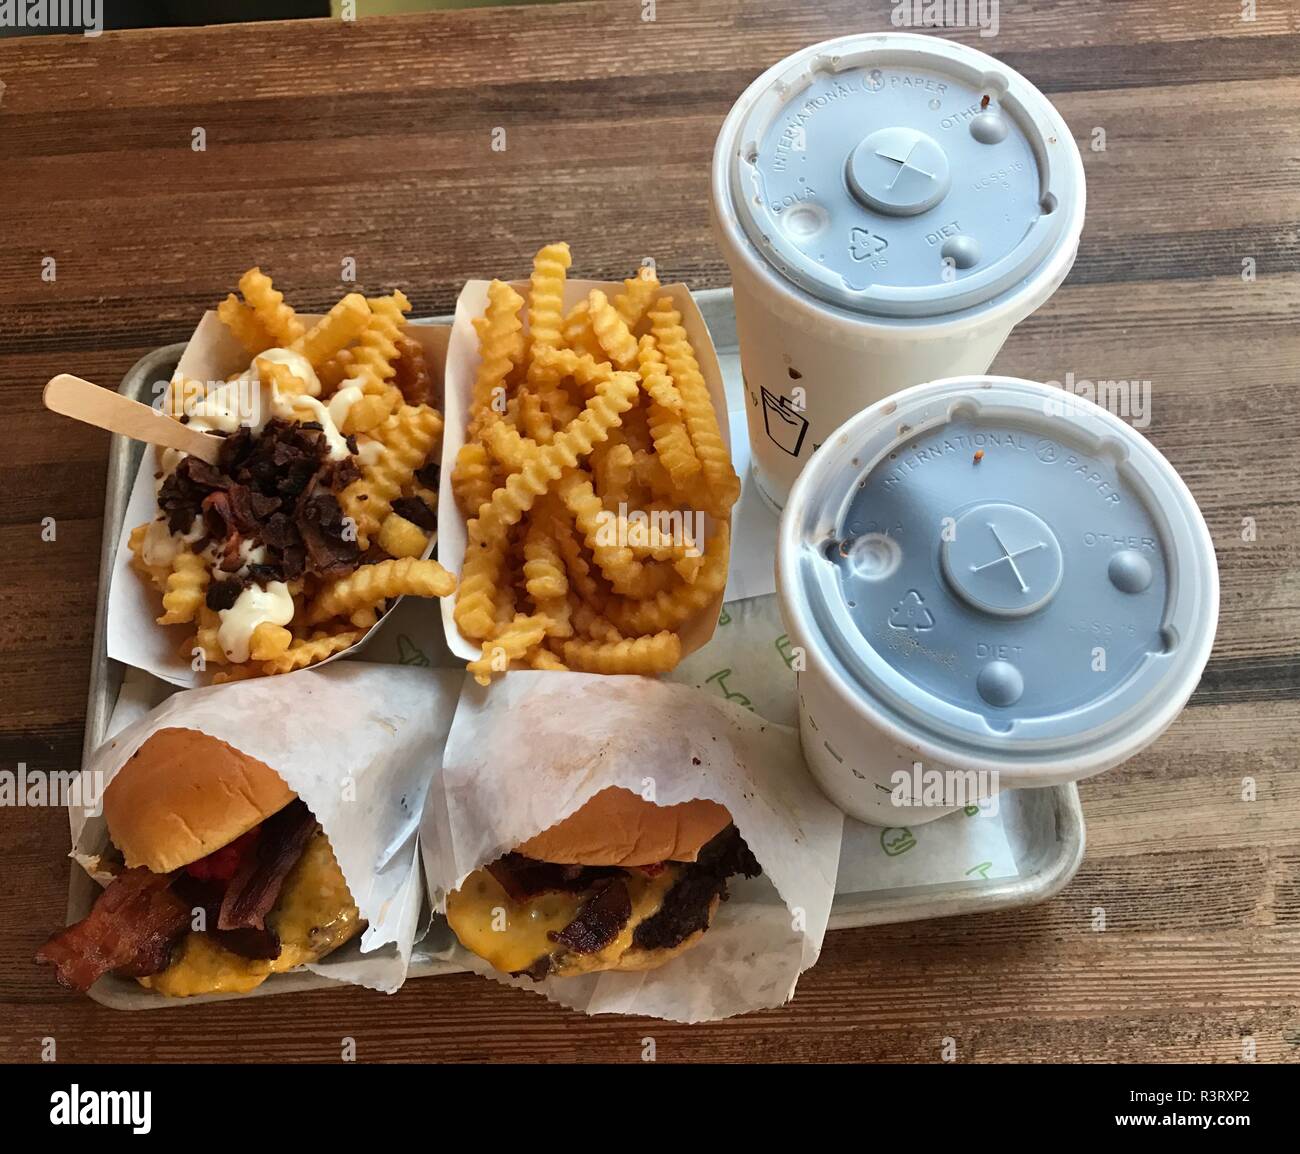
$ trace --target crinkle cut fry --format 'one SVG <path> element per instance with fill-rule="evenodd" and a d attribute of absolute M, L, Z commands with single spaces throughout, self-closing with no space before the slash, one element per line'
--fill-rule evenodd
<path fill-rule="evenodd" d="M 504 485 L 496 490 L 491 500 L 480 508 L 477 519 L 483 523 L 485 533 L 491 535 L 497 527 L 514 525 L 560 475 L 564 468 L 576 466 L 580 457 L 589 454 L 594 444 L 607 436 L 609 429 L 618 424 L 620 414 L 632 405 L 638 388 L 635 375 L 627 373 L 610 373 L 597 385 L 596 392 L 578 417 L 548 445 L 541 446 L 519 471 L 511 474 Z"/>
<path fill-rule="evenodd" d="M 591 602 L 571 598 L 571 618 L 575 631 L 580 637 L 591 640 L 605 642 L 613 642 L 622 640 L 623 636 L 613 624 L 593 607 Z"/>
<path fill-rule="evenodd" d="M 369 363 L 378 377 L 384 381 L 390 380 L 397 372 L 396 363 L 402 352 L 402 328 L 405 322 L 405 315 L 411 308 L 409 299 L 398 289 L 385 297 L 367 298 L 372 317 L 360 336 L 355 354 L 358 360 Z"/>
<path fill-rule="evenodd" d="M 537 348 L 558 348 L 562 342 L 563 296 L 567 271 L 571 264 L 571 255 L 568 243 L 560 242 L 544 246 L 535 256 L 530 281 L 528 355 L 534 358 Z M 529 379 L 535 381 L 542 379 L 534 375 L 533 368 L 537 361 L 533 360 L 529 365 Z"/>
<path fill-rule="evenodd" d="M 670 380 L 665 362 L 653 336 L 642 337 L 638 350 L 638 359 L 642 387 L 649 398 L 648 411 L 649 431 L 661 464 L 668 474 L 675 489 L 683 493 L 689 492 L 703 470 L 685 422 L 680 414 L 682 403 L 680 394 Z M 676 411 L 672 406 L 673 400 L 679 405 Z"/>
<path fill-rule="evenodd" d="M 652 266 L 643 266 L 635 277 L 624 280 L 625 292 L 615 296 L 613 303 L 628 328 L 634 328 L 642 318 L 658 292 L 660 285 L 656 271 Z"/>
<path fill-rule="evenodd" d="M 682 654 L 680 636 L 667 630 L 653 635 L 615 641 L 568 640 L 563 647 L 564 661 L 572 670 L 602 674 L 655 674 L 669 672 L 680 662 Z"/>
<path fill-rule="evenodd" d="M 204 599 L 211 577 L 209 562 L 186 548 L 177 553 L 167 577 L 163 598 L 164 614 L 157 618 L 158 623 L 164 625 L 185 623 L 193 621 Z"/>
<path fill-rule="evenodd" d="M 492 637 L 497 627 L 495 611 L 497 590 L 509 541 L 505 528 L 488 535 L 476 518 L 467 523 L 467 542 L 453 618 L 461 632 L 468 639 L 482 641 Z"/>
<path fill-rule="evenodd" d="M 349 630 L 333 634 L 318 633 L 307 639 L 294 642 L 284 653 L 277 657 L 260 663 L 264 674 L 282 674 L 313 665 L 347 649 L 358 642 L 364 634 L 364 630 Z"/>
<path fill-rule="evenodd" d="M 354 346 L 349 352 L 347 380 L 358 385 L 364 394 L 361 406 L 353 405 L 354 412 L 363 406 L 364 416 L 357 414 L 350 422 L 351 427 L 346 431 L 368 431 L 406 402 L 402 392 L 394 385 L 388 383 L 396 374 L 396 362 L 400 354 L 401 328 L 411 303 L 399 289 L 389 296 L 367 300 L 368 315 Z"/>
<path fill-rule="evenodd" d="M 456 585 L 455 578 L 435 560 L 410 557 L 384 560 L 361 566 L 352 572 L 327 583 L 308 606 L 306 618 L 308 624 L 316 624 L 337 617 L 345 617 L 366 606 L 372 606 L 399 596 L 444 597 L 452 594 Z"/>
<path fill-rule="evenodd" d="M 240 301 L 234 293 L 229 293 L 217 308 L 218 316 L 250 356 L 255 356 L 275 345 L 275 340 L 252 307 Z"/>
<path fill-rule="evenodd" d="M 466 518 L 472 518 L 481 506 L 491 500 L 495 486 L 492 468 L 487 449 L 483 444 L 477 441 L 468 441 L 459 449 L 452 471 L 452 490 L 458 506 Z"/>
<path fill-rule="evenodd" d="M 415 471 L 424 464 L 442 432 L 442 419 L 436 411 L 426 406 L 404 406 L 374 430 L 375 437 L 384 446 L 376 463 L 362 466 L 362 476 L 345 488 L 339 498 L 343 510 L 356 524 L 358 541 L 364 549 L 368 547 L 370 538 L 378 532 L 383 520 L 391 511 L 391 504 L 412 481 Z"/>
<path fill-rule="evenodd" d="M 132 555 L 131 565 L 138 573 L 148 578 L 155 587 L 161 590 L 166 588 L 166 581 L 171 569 L 167 566 L 148 564 L 144 559 L 144 546 L 149 526 L 149 522 L 130 529 L 128 537 L 128 547 Z"/>
<path fill-rule="evenodd" d="M 273 387 L 282 400 L 287 401 L 291 408 L 297 406 L 295 398 L 309 395 L 309 383 L 293 373 L 289 365 L 259 357 L 253 359 L 260 381 L 265 385 Z"/>
<path fill-rule="evenodd" d="M 518 394 L 519 406 L 519 422 L 528 438 L 540 444 L 545 444 L 553 440 L 555 431 L 555 421 L 541 394 L 531 387 L 521 388 Z"/>
<path fill-rule="evenodd" d="M 681 414 L 683 407 L 681 395 L 670 376 L 663 356 L 653 335 L 647 334 L 640 339 L 637 348 L 637 361 L 643 388 L 649 399 L 677 415 Z"/>
<path fill-rule="evenodd" d="M 588 300 L 581 300 L 565 315 L 562 333 L 565 346 L 576 354 L 592 356 L 595 360 L 604 356 L 592 330 Z"/>
<path fill-rule="evenodd" d="M 419 558 L 423 556 L 429 542 L 430 532 L 399 514 L 394 512 L 383 519 L 376 539 L 379 547 L 392 558 Z"/>
<path fill-rule="evenodd" d="M 321 366 L 328 358 L 339 352 L 361 333 L 371 316 L 370 308 L 363 296 L 354 292 L 344 296 L 289 347 L 300 353 L 315 367 Z"/>
<path fill-rule="evenodd" d="M 530 667 L 537 670 L 554 671 L 567 671 L 568 668 L 561 659 L 548 649 L 539 646 L 529 654 L 528 659 Z"/>
<path fill-rule="evenodd" d="M 303 323 L 298 319 L 292 307 L 285 303 L 283 294 L 276 290 L 270 277 L 264 274 L 257 266 L 242 274 L 239 283 L 240 291 L 276 344 L 283 347 L 290 347 L 305 331 Z"/>
<path fill-rule="evenodd" d="M 504 421 L 497 421 L 487 426 L 482 433 L 484 446 L 507 474 L 518 472 L 539 450 L 538 443 L 520 434 L 516 427 Z"/>
<path fill-rule="evenodd" d="M 605 612 L 609 620 L 624 634 L 638 636 L 676 629 L 705 608 L 725 588 L 729 561 L 730 526 L 728 522 L 718 521 L 706 545 L 704 561 L 693 584 L 682 584 L 646 600 L 638 600 L 616 597 L 610 599 Z"/>
<path fill-rule="evenodd" d="M 596 494 L 587 474 L 579 469 L 567 469 L 556 484 L 556 493 L 570 512 L 597 564 L 617 593 L 637 598 L 646 598 L 667 589 L 672 582 L 674 572 L 669 568 L 638 561 L 629 546 L 616 542 L 627 539 L 626 534 L 616 536 L 615 543 L 607 543 L 604 531 L 607 518 L 603 503 Z"/>
<path fill-rule="evenodd" d="M 568 597 L 569 584 L 563 558 L 542 519 L 538 516 L 528 527 L 524 542 L 524 556 L 523 575 L 526 590 L 540 615 L 547 620 L 546 632 L 548 636 L 567 637 L 572 635 Z"/>
<path fill-rule="evenodd" d="M 652 558 L 657 561 L 663 561 L 693 558 L 702 562 L 702 551 L 697 540 L 694 519 L 690 510 L 680 510 L 673 502 L 653 501 L 640 510 L 644 517 L 636 522 L 621 518 L 618 526 L 634 556 L 639 559 Z M 695 565 L 685 567 L 691 574 L 689 581 L 694 581 Z"/>
<path fill-rule="evenodd" d="M 588 308 L 592 329 L 597 342 L 610 361 L 620 369 L 628 369 L 635 365 L 637 354 L 637 343 L 619 313 L 600 289 L 592 289 L 588 298 Z"/>
<path fill-rule="evenodd" d="M 596 606 L 603 606 L 609 594 L 592 571 L 592 566 L 587 560 L 571 519 L 567 513 L 551 511 L 550 529 L 552 537 L 564 561 L 568 578 L 572 588 L 583 602 Z"/>
<path fill-rule="evenodd" d="M 620 440 L 615 440 L 611 432 L 611 437 L 602 445 L 593 450 L 591 463 L 599 494 L 607 509 L 618 512 L 621 505 L 626 507 L 631 505 L 635 478 L 634 455 L 630 447 Z"/>
<path fill-rule="evenodd" d="M 276 659 L 288 651 L 294 639 L 290 629 L 265 621 L 258 624 L 252 632 L 249 646 L 250 662 L 254 663 Z"/>
<path fill-rule="evenodd" d="M 481 656 L 468 663 L 468 669 L 478 683 L 485 686 L 489 684 L 493 673 L 505 671 L 511 662 L 524 658 L 527 653 L 542 642 L 546 634 L 547 623 L 544 617 L 537 615 L 518 615 L 494 637 L 484 642 Z"/>
<path fill-rule="evenodd" d="M 716 413 L 678 312 L 669 297 L 661 297 L 649 313 L 652 330 L 672 378 L 682 398 L 684 419 L 693 446 L 701 464 L 710 500 L 708 511 L 717 518 L 727 518 L 740 492 L 740 483 L 721 435 Z"/>
<path fill-rule="evenodd" d="M 488 303 L 482 325 L 476 325 L 480 341 L 481 358 L 472 389 L 469 428 L 469 438 L 476 437 L 484 425 L 499 418 L 498 398 L 505 395 L 507 377 L 523 355 L 522 321 L 519 314 L 525 301 L 509 284 L 494 279 L 488 288 Z"/>

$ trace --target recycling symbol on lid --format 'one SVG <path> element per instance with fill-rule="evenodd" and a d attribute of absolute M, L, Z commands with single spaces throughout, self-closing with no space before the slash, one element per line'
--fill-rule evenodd
<path fill-rule="evenodd" d="M 850 232 L 850 254 L 852 259 L 857 262 L 863 262 L 885 250 L 888 246 L 888 240 L 856 225 Z"/>
<path fill-rule="evenodd" d="M 913 589 L 909 591 L 892 610 L 887 624 L 893 629 L 903 631 L 920 632 L 932 629 L 936 623 L 933 615 L 925 605 L 919 592 Z"/>

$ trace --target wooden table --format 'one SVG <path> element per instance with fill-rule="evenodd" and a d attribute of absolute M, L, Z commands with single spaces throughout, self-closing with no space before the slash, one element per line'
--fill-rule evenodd
<path fill-rule="evenodd" d="M 413 982 L 392 998 L 353 988 L 145 1015 L 119 1014 L 59 990 L 30 955 L 63 916 L 69 869 L 61 811 L 0 809 L 0 1057 L 35 1061 L 42 1037 L 56 1038 L 59 1060 L 334 1059 L 348 1034 L 362 1059 L 638 1060 L 649 1035 L 661 1060 L 938 1060 L 943 1038 L 955 1038 L 958 1060 L 1239 1060 L 1248 1036 L 1262 1061 L 1300 1060 L 1300 380 L 1300 206 L 1300 20 L 1294 3 L 1260 2 L 1255 22 L 1242 22 L 1237 2 L 1008 3 L 996 38 L 954 33 L 1015 66 L 1050 95 L 1075 131 L 1088 170 L 1089 214 L 1077 265 L 1063 288 L 1012 335 L 994 370 L 1037 378 L 1140 378 L 1152 381 L 1151 436 L 1198 496 L 1220 553 L 1222 608 L 1217 647 L 1190 709 L 1151 750 L 1083 787 L 1089 854 L 1073 885 L 1048 904 L 1003 915 L 834 933 L 786 1008 L 691 1029 L 647 1020 L 585 1018 L 469 975 Z M 706 288 L 729 280 L 708 228 L 707 179 L 714 136 L 730 103 L 761 70 L 801 45 L 850 31 L 890 28 L 887 2 L 660 3 L 653 23 L 622 1 L 339 23 L 329 21 L 0 41 L 0 391 L 8 429 L 0 465 L 0 767 L 68 769 L 80 760 L 107 438 L 42 412 L 38 387 L 61 369 L 114 385 L 139 354 L 183 337 L 249 264 L 263 263 L 304 309 L 332 302 L 349 256 L 366 291 L 403 287 L 420 313 L 447 311 L 466 277 L 525 274 L 529 254 L 547 239 L 569 238 L 580 275 L 612 276 L 651 253 L 665 276 Z M 42 541 L 42 519 L 55 518 L 56 540 Z M 1257 801 L 1241 800 L 1246 777 L 1257 782 Z"/>

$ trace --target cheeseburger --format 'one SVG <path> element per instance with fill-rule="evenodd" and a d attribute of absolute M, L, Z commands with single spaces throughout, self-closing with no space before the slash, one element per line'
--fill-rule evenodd
<path fill-rule="evenodd" d="M 462 886 L 448 896 L 446 918 L 462 944 L 500 971 L 537 980 L 608 970 L 644 971 L 660 966 L 699 941 L 727 893 L 727 879 L 734 875 L 756 876 L 762 871 L 723 807 L 705 799 L 662 808 L 627 790 L 613 788 L 600 792 L 573 815 L 466 878 Z"/>
<path fill-rule="evenodd" d="M 113 847 L 101 860 L 116 875 L 83 920 L 56 933 L 38 950 L 36 961 L 53 965 L 61 984 L 83 992 L 105 973 L 113 972 L 169 996 L 247 992 L 269 976 L 321 958 L 357 934 L 363 924 L 328 841 L 312 814 L 274 771 L 223 742 L 193 730 L 169 728 L 155 732 L 120 770 L 103 793 L 104 815 Z"/>

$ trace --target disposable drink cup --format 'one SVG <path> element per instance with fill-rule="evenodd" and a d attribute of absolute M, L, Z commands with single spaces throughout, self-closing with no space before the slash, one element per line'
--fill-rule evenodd
<path fill-rule="evenodd" d="M 725 120 L 715 148 L 711 185 L 714 229 L 732 274 L 754 473 L 760 492 L 778 509 L 813 452 L 848 417 L 888 395 L 923 381 L 986 371 L 1015 324 L 1039 307 L 1065 278 L 1074 261 L 1084 218 L 1085 186 L 1081 158 L 1067 125 L 1045 96 L 1019 74 L 982 52 L 936 37 L 891 33 L 851 36 L 812 46 L 773 66 L 747 89 Z"/>
<path fill-rule="evenodd" d="M 1054 785 L 1091 776 L 1125 761 L 1158 737 L 1173 721 L 1198 683 L 1213 643 L 1218 613 L 1218 575 L 1211 538 L 1193 497 L 1168 461 L 1137 431 L 1091 401 L 1046 385 L 1003 377 L 974 377 L 918 385 L 867 408 L 835 431 L 796 482 L 782 516 L 777 553 L 777 588 L 797 676 L 801 736 L 806 762 L 828 796 L 849 815 L 869 823 L 906 828 L 996 796 L 999 789 Z"/>

